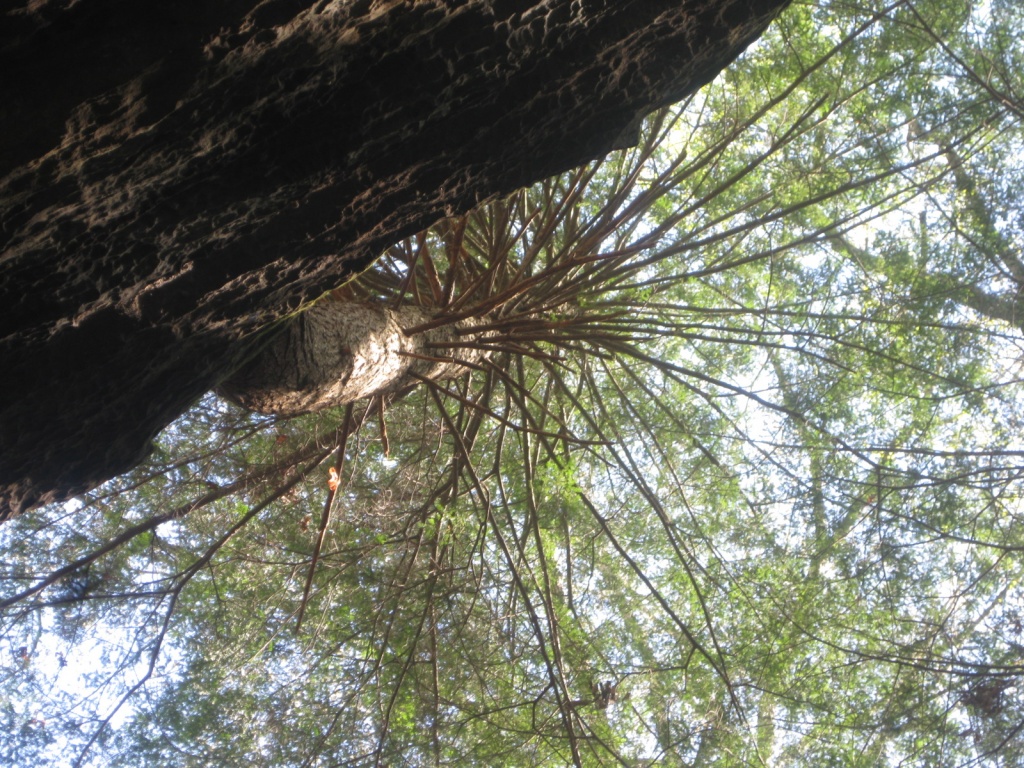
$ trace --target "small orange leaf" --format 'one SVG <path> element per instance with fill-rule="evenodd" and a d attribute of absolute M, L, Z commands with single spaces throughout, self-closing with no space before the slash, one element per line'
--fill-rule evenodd
<path fill-rule="evenodd" d="M 337 490 L 340 480 L 337 470 L 333 466 L 329 470 L 329 474 L 328 487 L 332 492 Z"/>

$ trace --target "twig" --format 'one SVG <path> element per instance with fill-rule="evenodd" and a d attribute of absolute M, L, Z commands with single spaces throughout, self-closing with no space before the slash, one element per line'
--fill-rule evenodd
<path fill-rule="evenodd" d="M 316 567 L 330 520 L 333 506 L 344 470 L 345 451 L 351 427 L 353 404 L 349 403 L 346 409 L 342 430 L 342 434 L 336 454 L 334 464 L 337 468 L 338 482 L 330 488 L 323 510 L 317 539 L 308 571 L 301 602 L 298 611 L 295 629 L 295 635 L 299 633 L 307 604 Z"/>

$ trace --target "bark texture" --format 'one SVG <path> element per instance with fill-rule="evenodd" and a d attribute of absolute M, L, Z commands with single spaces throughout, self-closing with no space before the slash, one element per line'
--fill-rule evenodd
<path fill-rule="evenodd" d="M 218 392 L 248 409 L 267 414 L 295 415 L 353 402 L 375 395 L 391 393 L 419 383 L 418 377 L 439 381 L 464 374 L 467 365 L 478 365 L 485 356 L 481 348 L 464 344 L 459 331 L 470 327 L 469 321 L 447 324 L 412 334 L 405 331 L 429 324 L 435 318 L 417 306 L 396 308 L 353 302 L 324 301 L 299 316 L 259 354 L 219 386 Z"/>
<path fill-rule="evenodd" d="M 67 498 L 135 465 L 159 429 L 234 370 L 264 341 L 265 329 L 361 268 L 387 245 L 451 213 L 630 143 L 643 114 L 688 94 L 711 79 L 757 35 L 787 0 L 184 0 L 172 3 L 132 0 L 21 0 L 0 10 L 0 412 L 0 520 L 40 503 Z"/>

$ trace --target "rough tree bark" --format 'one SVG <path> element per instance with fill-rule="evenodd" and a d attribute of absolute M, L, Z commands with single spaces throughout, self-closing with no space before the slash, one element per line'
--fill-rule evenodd
<path fill-rule="evenodd" d="M 438 219 L 631 142 L 641 116 L 706 84 L 755 37 L 787 0 L 181 0 L 171 3 L 132 0 L 22 0 L 0 12 L 0 360 L 0 520 L 43 502 L 67 498 L 135 465 L 156 432 L 243 362 L 277 321 L 358 270 L 385 247 Z"/>
<path fill-rule="evenodd" d="M 380 304 L 327 300 L 300 314 L 257 355 L 218 386 L 218 392 L 244 407 L 257 412 L 289 416 L 311 412 L 405 389 L 424 379 L 440 381 L 464 374 L 467 366 L 479 365 L 485 356 L 484 347 L 463 344 L 459 330 L 471 331 L 475 320 L 447 323 L 416 333 L 406 332 L 432 323 L 434 317 L 415 306 L 393 308 Z M 478 342 L 482 334 L 473 334 Z"/>

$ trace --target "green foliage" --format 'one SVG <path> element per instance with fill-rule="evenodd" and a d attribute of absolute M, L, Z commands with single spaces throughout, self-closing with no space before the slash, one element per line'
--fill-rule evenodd
<path fill-rule="evenodd" d="M 1015 2 L 932 2 L 869 11 L 855 6 L 797 4 L 725 75 L 687 103 L 650 117 L 640 146 L 481 207 L 396 245 L 336 299 L 421 304 L 443 323 L 470 320 L 464 344 L 487 349 L 487 360 L 456 381 L 432 382 L 355 408 L 284 420 L 253 416 L 209 396 L 165 432 L 148 464 L 75 502 L 5 524 L 0 585 L 3 721 L 0 760 L 31 767 L 63 759 L 95 765 L 781 765 L 1017 765 L 1024 756 L 1024 530 L 1021 358 L 1024 221 L 1020 215 L 1024 15 Z M 339 445 L 345 458 L 308 599 L 303 595 Z"/>

